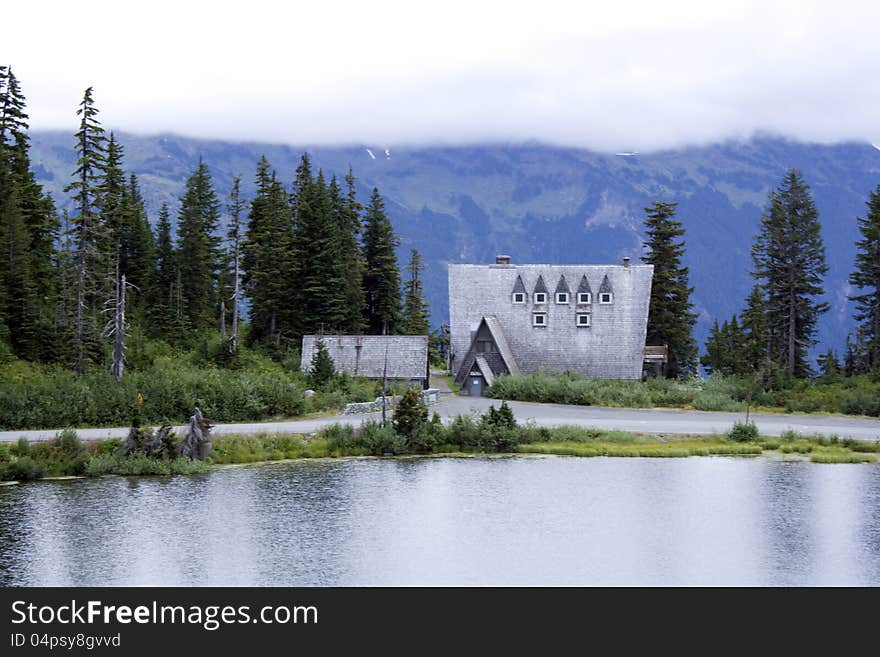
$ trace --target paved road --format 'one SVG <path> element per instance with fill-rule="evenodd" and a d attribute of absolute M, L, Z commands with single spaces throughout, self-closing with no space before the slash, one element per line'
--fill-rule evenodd
<path fill-rule="evenodd" d="M 724 433 L 738 420 L 744 420 L 743 413 L 727 413 L 673 410 L 629 409 L 518 402 L 509 402 L 517 420 L 543 426 L 572 425 L 663 434 L 703 434 Z M 871 441 L 880 440 L 880 420 L 839 417 L 753 414 L 752 418 L 762 434 L 776 436 L 789 429 L 808 434 L 818 433 Z M 214 434 L 299 433 L 311 433 L 328 424 L 345 422 L 357 425 L 367 419 L 378 419 L 379 413 L 363 415 L 326 417 L 318 419 L 257 423 L 221 424 L 214 428 Z M 434 408 L 445 421 L 459 414 L 480 413 L 499 401 L 483 398 L 459 397 L 446 393 L 441 395 L 441 403 Z M 57 430 L 0 432 L 0 442 L 17 441 L 22 435 L 33 442 L 53 438 Z M 77 434 L 85 440 L 125 436 L 129 429 L 123 428 L 79 429 Z"/>

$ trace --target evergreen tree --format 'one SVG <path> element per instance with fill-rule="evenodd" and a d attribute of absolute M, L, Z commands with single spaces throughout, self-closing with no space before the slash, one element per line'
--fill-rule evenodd
<path fill-rule="evenodd" d="M 833 381 L 840 377 L 842 370 L 840 363 L 833 349 L 829 348 L 826 353 L 821 355 L 817 358 L 817 362 L 821 376 L 827 381 Z"/>
<path fill-rule="evenodd" d="M 186 320 L 191 328 L 200 330 L 216 326 L 218 302 L 217 287 L 217 276 L 220 265 L 219 240 L 215 235 L 219 220 L 219 201 L 215 192 L 207 165 L 200 159 L 197 168 L 187 181 L 184 195 L 181 200 L 177 231 L 178 243 L 178 270 L 180 281 L 180 294 Z"/>
<path fill-rule="evenodd" d="M 0 251 L 3 255 L 3 271 L 0 275 L 0 339 L 9 339 L 18 356 L 28 359 L 52 359 L 54 352 L 54 310 L 58 293 L 55 242 L 59 225 L 53 202 L 36 181 L 30 164 L 28 128 L 25 99 L 15 76 L 10 68 L 0 66 Z"/>
<path fill-rule="evenodd" d="M 242 214 L 246 207 L 240 193 L 240 176 L 235 176 L 233 182 L 227 206 L 230 218 L 227 234 L 230 252 L 230 262 L 232 289 L 229 297 L 232 309 L 231 331 L 229 341 L 229 349 L 231 353 L 236 353 L 238 341 L 239 312 L 241 297 L 241 260 L 243 236 L 242 225 Z"/>
<path fill-rule="evenodd" d="M 429 315 L 428 304 L 424 300 L 422 277 L 424 266 L 419 253 L 414 247 L 411 251 L 410 259 L 405 269 L 408 275 L 405 285 L 405 296 L 401 326 L 402 332 L 411 335 L 428 335 L 430 327 L 428 319 Z"/>
<path fill-rule="evenodd" d="M 243 288 L 250 301 L 250 323 L 249 342 L 279 347 L 283 336 L 291 339 L 290 323 L 295 319 L 291 296 L 295 292 L 291 274 L 291 247 L 292 235 L 291 212 L 288 196 L 265 157 L 260 158 L 256 178 L 256 192 L 251 206 L 245 240 L 242 250 Z"/>
<path fill-rule="evenodd" d="M 669 350 L 669 359 L 666 371 L 667 377 L 677 377 L 696 373 L 697 346 L 691 332 L 696 320 L 690 299 L 693 288 L 689 286 L 688 268 L 680 263 L 685 250 L 685 242 L 679 239 L 685 232 L 681 222 L 674 220 L 676 204 L 656 201 L 646 210 L 647 216 L 645 221 L 647 240 L 644 244 L 649 253 L 642 260 L 654 267 L 646 340 L 648 344 L 667 345 Z"/>
<path fill-rule="evenodd" d="M 739 325 L 737 316 L 733 315 L 730 321 L 725 321 L 720 328 L 716 319 L 713 325 L 706 346 L 706 355 L 701 359 L 701 363 L 711 373 L 718 373 L 728 375 L 734 375 L 743 374 L 749 370 L 748 365 L 742 358 L 746 337 Z"/>
<path fill-rule="evenodd" d="M 27 357 L 32 355 L 37 337 L 32 319 L 37 310 L 34 306 L 35 290 L 28 254 L 29 236 L 20 205 L 16 187 L 12 185 L 8 190 L 4 190 L 4 198 L 0 198 L 0 262 L 0 286 L 3 306 L 0 310 L 5 325 L 3 338 L 7 340 L 15 353 Z"/>
<path fill-rule="evenodd" d="M 339 239 L 339 258 L 343 273 L 343 299 L 345 312 L 340 329 L 343 333 L 358 334 L 363 333 L 365 306 L 363 280 L 365 265 L 359 239 L 362 228 L 360 216 L 362 208 L 356 197 L 355 176 L 350 168 L 345 178 L 346 188 L 345 198 L 339 198 L 334 209 L 337 218 Z"/>
<path fill-rule="evenodd" d="M 171 233 L 170 213 L 167 204 L 163 203 L 159 212 L 156 232 L 155 277 L 150 287 L 149 299 L 150 335 L 172 341 L 177 337 L 178 320 L 179 321 L 176 304 L 177 260 Z"/>
<path fill-rule="evenodd" d="M 140 301 L 147 298 L 156 274 L 156 242 L 149 221 L 136 175 L 130 173 L 125 198 L 125 219 L 122 237 L 121 270 L 136 293 L 135 297 Z"/>
<path fill-rule="evenodd" d="M 310 362 L 309 376 L 308 374 L 309 383 L 313 389 L 322 389 L 332 382 L 335 376 L 335 365 L 333 360 L 328 351 L 324 342 L 320 337 L 315 340 L 315 351 Z"/>
<path fill-rule="evenodd" d="M 298 170 L 293 203 L 294 213 L 293 254 L 294 258 L 293 279 L 296 285 L 297 337 L 306 334 L 337 330 L 345 317 L 344 298 L 344 276 L 339 250 L 339 225 L 332 212 L 333 204 L 339 205 L 339 191 L 334 179 L 332 189 L 328 189 L 323 174 L 320 170 L 315 180 L 310 179 L 310 163 L 308 155 L 304 153 Z"/>
<path fill-rule="evenodd" d="M 121 263 L 124 236 L 126 229 L 127 218 L 126 178 L 122 168 L 123 148 L 115 139 L 112 131 L 106 145 L 105 159 L 102 167 L 96 202 L 103 228 L 100 234 L 99 250 L 103 254 L 109 254 L 109 262 L 104 263 L 108 274 L 118 268 L 124 269 Z M 107 288 L 111 288 L 110 281 L 107 281 Z"/>
<path fill-rule="evenodd" d="M 364 244 L 365 270 L 364 275 L 364 289 L 366 304 L 366 322 L 368 331 L 372 334 L 392 334 L 397 332 L 400 315 L 400 276 L 395 249 L 400 243 L 385 212 L 384 205 L 378 190 L 374 187 L 365 219 Z"/>
<path fill-rule="evenodd" d="M 817 212 L 807 185 L 798 170 L 790 170 L 785 176 L 779 188 L 771 192 L 768 207 L 761 220 L 761 227 L 752 247 L 754 266 L 753 276 L 759 281 L 767 306 L 767 352 L 772 363 L 795 376 L 807 376 L 810 370 L 806 357 L 808 349 L 815 343 L 813 337 L 818 316 L 829 308 L 828 304 L 816 301 L 815 297 L 823 293 L 822 278 L 827 271 Z"/>
<path fill-rule="evenodd" d="M 849 283 L 859 288 L 862 293 L 848 297 L 856 303 L 855 319 L 861 323 L 859 329 L 865 343 L 866 365 L 868 369 L 880 370 L 880 184 L 871 194 L 867 203 L 868 211 L 865 218 L 858 218 L 858 223 L 862 238 L 856 242 L 857 252 L 854 272 L 849 276 Z"/>
<path fill-rule="evenodd" d="M 104 254 L 100 250 L 102 239 L 102 227 L 100 222 L 99 189 L 106 157 L 104 130 L 97 118 L 98 111 L 92 96 L 93 90 L 90 86 L 85 92 L 76 114 L 82 118 L 76 136 L 77 165 L 73 175 L 74 180 L 65 188 L 65 192 L 74 192 L 76 213 L 71 219 L 76 265 L 74 276 L 75 301 L 72 334 L 73 342 L 74 370 L 78 373 L 83 373 L 88 362 L 100 349 L 96 319 L 100 269 Z"/>
<path fill-rule="evenodd" d="M 755 285 L 747 300 L 746 310 L 742 314 L 743 344 L 741 356 L 746 371 L 757 372 L 766 369 L 769 357 L 766 309 L 766 304 L 760 286 Z"/>
<path fill-rule="evenodd" d="M 727 362 L 727 355 L 724 350 L 725 348 L 725 340 L 717 319 L 713 321 L 705 347 L 706 351 L 705 355 L 701 357 L 700 362 L 706 369 L 710 375 L 717 372 L 721 372 Z"/>
<path fill-rule="evenodd" d="M 428 408 L 421 400 L 420 394 L 415 388 L 409 387 L 404 392 L 395 410 L 392 422 L 394 430 L 409 443 L 413 442 L 421 429 L 428 421 Z"/>

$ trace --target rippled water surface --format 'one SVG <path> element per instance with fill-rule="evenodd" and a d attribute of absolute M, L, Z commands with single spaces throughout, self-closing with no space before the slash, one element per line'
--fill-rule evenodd
<path fill-rule="evenodd" d="M 218 469 L 206 475 L 163 478 L 119 478 L 37 483 L 0 488 L 0 585 L 593 585 L 845 585 L 880 585 L 880 465 L 829 465 L 744 458 L 629 459 L 552 458 L 498 458 L 305 461 Z"/>

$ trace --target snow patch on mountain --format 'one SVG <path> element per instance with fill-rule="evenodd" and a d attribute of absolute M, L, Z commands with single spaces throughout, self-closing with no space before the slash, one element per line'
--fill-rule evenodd
<path fill-rule="evenodd" d="M 368 155 L 369 155 L 372 160 L 375 160 L 376 158 L 376 157 L 372 151 L 368 148 L 366 149 L 365 149 Z"/>

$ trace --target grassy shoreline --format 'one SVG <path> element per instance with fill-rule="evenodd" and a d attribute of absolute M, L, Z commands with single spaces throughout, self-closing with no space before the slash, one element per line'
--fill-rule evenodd
<path fill-rule="evenodd" d="M 459 416 L 448 427 L 432 421 L 423 427 L 434 438 L 407 441 L 391 428 L 368 423 L 358 431 L 350 425 L 332 425 L 311 436 L 294 434 L 223 435 L 213 438 L 211 456 L 205 461 L 176 458 L 158 458 L 141 453 L 123 454 L 121 440 L 111 439 L 81 442 L 72 431 L 63 432 L 53 441 L 32 444 L 0 445 L 0 481 L 19 481 L 65 477 L 94 477 L 106 475 L 141 476 L 204 473 L 221 466 L 274 463 L 293 460 L 365 457 L 423 458 L 427 457 L 534 456 L 677 458 L 716 456 L 770 456 L 811 461 L 820 464 L 851 463 L 875 463 L 880 455 L 880 442 L 869 443 L 818 435 L 808 436 L 788 432 L 779 438 L 760 436 L 747 440 L 736 440 L 736 435 L 691 435 L 671 436 L 565 426 L 550 429 L 531 426 L 497 427 L 480 418 Z"/>

